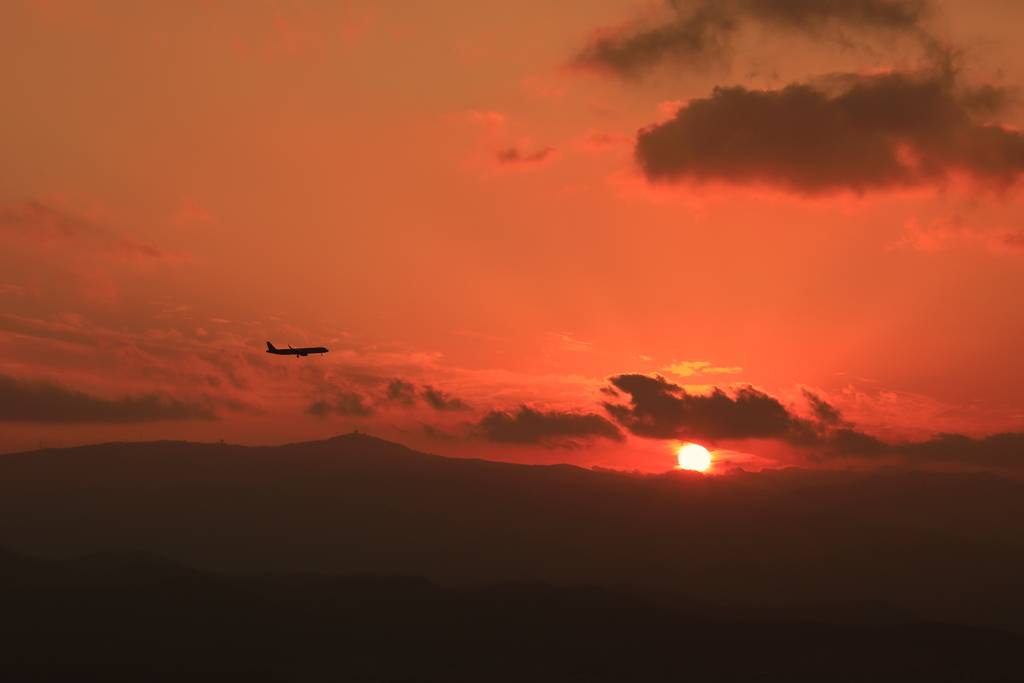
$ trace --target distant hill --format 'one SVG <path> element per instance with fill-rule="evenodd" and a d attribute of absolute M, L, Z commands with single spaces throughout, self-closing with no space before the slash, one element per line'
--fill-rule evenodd
<path fill-rule="evenodd" d="M 960 473 L 912 472 L 890 476 L 872 476 L 848 484 L 815 486 L 792 492 L 788 497 L 791 504 L 816 514 L 833 514 L 863 522 L 936 530 L 962 537 L 1024 545 L 1024 483 L 987 473 Z"/>
<path fill-rule="evenodd" d="M 471 586 L 527 578 L 554 584 L 628 585 L 642 590 L 685 595 L 696 601 L 758 609 L 801 605 L 878 604 L 915 618 L 1024 630 L 1024 546 L 1011 542 L 1024 520 L 1008 519 L 990 534 L 968 533 L 938 503 L 963 490 L 956 507 L 1014 505 L 1019 490 L 999 478 L 970 475 L 857 481 L 776 491 L 698 475 L 639 478 L 563 465 L 533 466 L 427 455 L 367 435 L 351 434 L 324 441 L 260 448 L 179 442 L 117 443 L 0 456 L 0 545 L 31 555 L 63 559 L 106 550 L 141 549 L 203 570 L 393 574 L 420 576 L 444 586 Z M 974 520 L 992 519 L 977 510 Z"/>
<path fill-rule="evenodd" d="M 228 575 L 188 569 L 147 553 L 108 552 L 67 561 L 40 560 L 0 551 L 0 653 L 5 681 L 348 681 L 359 682 L 526 681 L 802 681 L 1015 681 L 1024 666 L 1024 637 L 994 630 L 941 624 L 899 624 L 880 627 L 708 619 L 618 591 L 588 585 L 556 586 L 535 582 L 504 583 L 471 590 L 446 590 L 422 579 L 392 576 Z"/>

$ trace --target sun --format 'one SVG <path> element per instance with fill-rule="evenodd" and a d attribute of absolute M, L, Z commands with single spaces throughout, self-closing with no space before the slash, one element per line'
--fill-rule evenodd
<path fill-rule="evenodd" d="M 678 459 L 679 467 L 686 470 L 705 471 L 710 467 L 711 461 L 711 456 L 709 451 L 703 446 L 693 443 L 688 443 L 680 448 L 678 452 Z"/>

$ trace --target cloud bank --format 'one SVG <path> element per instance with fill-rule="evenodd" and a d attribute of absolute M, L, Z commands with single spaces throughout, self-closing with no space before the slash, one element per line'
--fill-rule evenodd
<path fill-rule="evenodd" d="M 604 401 L 604 408 L 613 419 L 634 435 L 647 438 L 693 440 L 709 442 L 746 439 L 764 439 L 784 442 L 802 451 L 808 460 L 815 463 L 855 458 L 877 461 L 884 458 L 909 465 L 948 465 L 1024 468 L 1024 433 L 1000 433 L 977 439 L 958 434 L 940 434 L 925 442 L 888 443 L 854 428 L 833 405 L 811 391 L 803 390 L 811 415 L 802 417 L 773 397 L 751 386 L 741 386 L 730 394 L 717 387 L 708 395 L 691 395 L 682 387 L 658 375 L 623 374 L 610 377 L 606 395 L 627 399 L 626 403 Z"/>
<path fill-rule="evenodd" d="M 459 398 L 453 398 L 447 393 L 436 389 L 429 385 L 424 387 L 421 395 L 426 403 L 431 407 L 439 411 L 462 411 L 471 409 L 468 405 Z"/>
<path fill-rule="evenodd" d="M 365 417 L 372 414 L 372 409 L 364 404 L 362 396 L 354 392 L 339 392 L 334 398 L 317 400 L 306 409 L 305 413 L 319 417 L 325 417 L 332 414 L 350 417 Z"/>

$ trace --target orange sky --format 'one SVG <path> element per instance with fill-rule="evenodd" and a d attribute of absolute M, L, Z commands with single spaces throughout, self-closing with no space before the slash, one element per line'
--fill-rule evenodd
<path fill-rule="evenodd" d="M 43 0 L 0 5 L 0 418 L 0 451 L 126 439 L 183 438 L 265 445 L 314 439 L 356 429 L 441 454 L 656 470 L 672 466 L 671 447 L 691 437 L 721 450 L 720 464 L 848 466 L 902 457 L 835 453 L 835 430 L 849 429 L 889 444 L 926 441 L 942 431 L 975 437 L 1024 430 L 1024 212 L 1020 194 L 1024 5 L 1007 1 L 934 3 L 857 0 L 848 16 L 772 14 L 761 0 L 719 2 L 723 23 L 695 24 L 699 1 L 672 10 L 655 2 L 214 2 L 138 3 Z M 760 432 L 708 426 L 680 396 L 706 396 L 717 384 L 734 410 L 740 388 L 749 385 L 785 410 L 788 427 Z M 675 416 L 658 436 L 640 433 L 662 418 L 643 413 L 637 394 L 607 393 L 610 376 L 660 373 Z M 277 357 L 264 354 L 265 342 L 330 347 L 325 357 Z M 841 412 L 841 421 L 823 422 L 808 394 Z M 604 403 L 631 406 L 631 418 L 616 418 Z M 821 100 L 804 110 L 800 92 Z"/>

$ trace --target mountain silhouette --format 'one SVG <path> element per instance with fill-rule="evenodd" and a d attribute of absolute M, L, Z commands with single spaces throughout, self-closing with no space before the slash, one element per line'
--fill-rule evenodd
<path fill-rule="evenodd" d="M 1018 483 L 988 475 L 900 475 L 794 488 L 752 487 L 735 478 L 676 473 L 658 477 L 638 477 L 565 465 L 533 466 L 428 455 L 366 435 L 352 434 L 321 441 L 265 448 L 179 442 L 117 443 L 0 456 L 0 545 L 31 556 L 66 559 L 109 550 L 140 549 L 204 571 L 314 573 L 337 575 L 368 573 L 416 576 L 452 589 L 529 579 L 557 585 L 629 586 L 624 596 L 648 602 L 675 609 L 688 600 L 691 613 L 706 617 L 881 624 L 910 620 L 949 622 L 1024 632 L 1024 552 Z"/>

